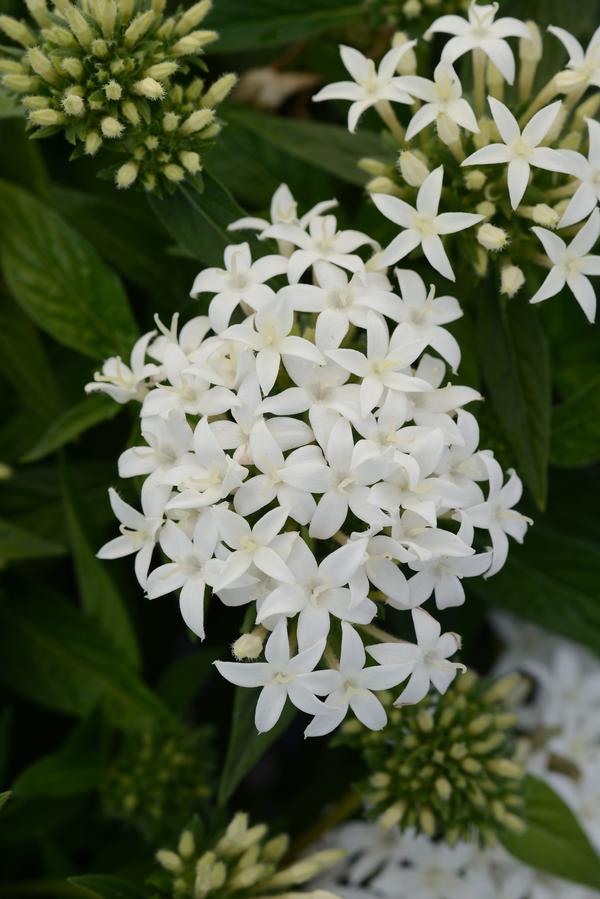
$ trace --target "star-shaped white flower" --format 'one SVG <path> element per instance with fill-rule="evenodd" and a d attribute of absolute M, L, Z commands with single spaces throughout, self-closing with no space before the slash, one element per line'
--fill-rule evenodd
<path fill-rule="evenodd" d="M 273 631 L 266 644 L 265 651 L 265 662 L 247 663 L 226 662 L 216 661 L 214 664 L 222 675 L 233 684 L 244 687 L 262 687 L 256 707 L 255 724 L 258 731 L 262 733 L 272 729 L 279 719 L 288 698 L 297 708 L 310 714 L 319 714 L 324 711 L 324 706 L 314 695 L 307 683 L 306 677 L 313 671 L 322 656 L 325 646 L 325 639 L 320 640 L 291 659 L 286 619 L 282 617 Z"/>
<path fill-rule="evenodd" d="M 247 521 L 239 515 L 222 507 L 216 507 L 215 512 L 217 526 L 223 541 L 234 551 L 225 560 L 222 568 L 215 581 L 214 588 L 216 592 L 230 586 L 249 570 L 252 565 L 264 574 L 284 583 L 293 584 L 296 579 L 280 554 L 272 545 L 277 539 L 288 517 L 287 509 L 276 508 L 267 513 L 251 528 Z"/>
<path fill-rule="evenodd" d="M 445 115 L 458 126 L 475 133 L 479 131 L 477 121 L 471 106 L 462 96 L 462 86 L 459 78 L 450 62 L 444 59 L 434 69 L 434 79 L 430 80 L 419 76 L 404 76 L 401 83 L 409 93 L 425 102 L 412 117 L 406 132 L 406 140 L 410 140 L 425 127 L 438 119 L 441 115 Z"/>
<path fill-rule="evenodd" d="M 263 237 L 263 232 L 272 225 L 285 223 L 299 226 L 304 229 L 308 226 L 312 218 L 319 215 L 338 205 L 338 201 L 334 199 L 323 201 L 317 204 L 303 216 L 299 217 L 297 213 L 298 205 L 286 183 L 279 186 L 272 196 L 270 207 L 270 220 L 254 217 L 244 217 L 228 225 L 228 231 L 246 230 L 259 231 L 259 237 Z"/>
<path fill-rule="evenodd" d="M 412 104 L 413 100 L 402 85 L 402 76 L 396 76 L 397 66 L 402 57 L 415 45 L 416 41 L 409 41 L 388 51 L 382 59 L 377 70 L 373 60 L 366 57 L 356 49 L 344 45 L 340 45 L 340 53 L 343 62 L 353 81 L 340 82 L 328 85 L 319 91 L 312 99 L 316 102 L 339 99 L 352 101 L 348 116 L 348 130 L 353 133 L 361 116 L 369 108 L 383 101 Z"/>
<path fill-rule="evenodd" d="M 511 17 L 495 18 L 498 8 L 498 3 L 478 5 L 474 0 L 470 4 L 467 19 L 457 15 L 444 15 L 434 21 L 424 35 L 427 40 L 434 33 L 444 33 L 454 35 L 444 47 L 442 58 L 453 62 L 467 52 L 478 49 L 484 52 L 500 72 L 509 84 L 513 84 L 515 75 L 515 62 L 512 50 L 506 39 L 510 37 L 519 37 L 526 40 L 532 40 L 526 23 Z"/>
<path fill-rule="evenodd" d="M 397 304 L 396 320 L 410 325 L 416 334 L 441 355 L 450 365 L 455 372 L 461 360 L 461 352 L 458 343 L 452 334 L 443 326 L 462 317 L 463 313 L 457 299 L 451 296 L 436 297 L 433 284 L 427 292 L 424 282 L 416 272 L 406 269 L 396 269 L 395 273 L 400 287 L 401 302 Z"/>
<path fill-rule="evenodd" d="M 248 243 L 227 246 L 224 253 L 225 268 L 208 268 L 203 270 L 196 276 L 190 295 L 194 298 L 200 294 L 208 292 L 215 295 L 209 306 L 209 317 L 211 326 L 215 333 L 220 333 L 227 327 L 234 309 L 242 302 L 247 303 L 253 310 L 257 311 L 274 298 L 274 292 L 265 282 L 278 275 L 285 273 L 287 269 L 287 259 L 280 255 L 267 255 L 253 262 Z"/>
<path fill-rule="evenodd" d="M 508 163 L 507 181 L 512 208 L 516 209 L 525 194 L 530 175 L 530 165 L 549 171 L 567 173 L 569 169 L 568 159 L 561 151 L 540 145 L 551 128 L 561 108 L 561 101 L 556 101 L 537 112 L 526 125 L 522 133 L 516 120 L 512 113 L 503 103 L 492 97 L 487 97 L 493 118 L 504 143 L 491 144 L 478 150 L 463 161 L 462 166 Z"/>
<path fill-rule="evenodd" d="M 460 639 L 457 634 L 449 632 L 441 635 L 440 623 L 422 608 L 412 609 L 412 619 L 418 644 L 399 642 L 390 642 L 367 647 L 367 651 L 379 664 L 391 667 L 396 666 L 405 668 L 407 676 L 410 672 L 410 678 L 405 688 L 394 704 L 399 706 L 418 703 L 426 696 L 432 683 L 440 693 L 444 694 L 460 669 L 465 667 L 448 659 L 460 648 Z"/>
<path fill-rule="evenodd" d="M 443 165 L 429 174 L 419 189 L 416 202 L 416 209 L 397 197 L 383 194 L 372 194 L 373 202 L 382 214 L 395 223 L 406 229 L 393 240 L 381 256 L 380 262 L 383 267 L 391 265 L 404 258 L 420 244 L 424 254 L 434 269 L 447 278 L 454 281 L 455 277 L 441 240 L 440 235 L 454 233 L 477 224 L 484 216 L 470 213 L 438 213 L 444 174 Z"/>
<path fill-rule="evenodd" d="M 131 353 L 129 365 L 123 362 L 120 357 L 110 357 L 103 364 L 101 372 L 95 372 L 93 381 L 85 385 L 85 393 L 104 393 L 120 405 L 135 399 L 141 401 L 147 393 L 147 382 L 151 377 L 159 375 L 160 369 L 154 364 L 146 362 L 146 355 L 149 344 L 155 334 L 153 330 L 139 338 L 134 345 Z"/>
<path fill-rule="evenodd" d="M 585 224 L 568 245 L 554 233 L 546 229 L 538 227 L 532 228 L 542 243 L 547 254 L 553 265 L 544 282 L 531 300 L 532 303 L 540 302 L 559 293 L 567 284 L 590 322 L 595 322 L 596 304 L 596 296 L 594 288 L 588 277 L 590 275 L 600 275 L 600 255 L 590 255 L 590 251 L 600 237 L 600 211 L 596 209 Z"/>
<path fill-rule="evenodd" d="M 595 208 L 600 200 L 600 122 L 587 118 L 589 142 L 588 158 L 577 152 L 569 151 L 562 151 L 568 160 L 569 172 L 578 179 L 580 183 L 560 221 L 558 227 L 562 228 L 575 224 L 588 216 Z"/>
<path fill-rule="evenodd" d="M 563 44 L 569 56 L 567 67 L 579 77 L 581 87 L 588 85 L 600 86 L 600 27 L 594 32 L 585 51 L 580 43 L 574 36 L 564 29 L 556 26 L 549 26 L 548 31 L 555 35 Z"/>
<path fill-rule="evenodd" d="M 182 409 L 173 409 L 166 418 L 156 417 L 145 417 L 141 423 L 141 433 L 147 445 L 130 447 L 121 454 L 118 461 L 119 477 L 124 478 L 152 474 L 154 480 L 160 483 L 160 478 L 173 466 L 179 463 L 184 455 L 191 449 L 193 432 Z"/>

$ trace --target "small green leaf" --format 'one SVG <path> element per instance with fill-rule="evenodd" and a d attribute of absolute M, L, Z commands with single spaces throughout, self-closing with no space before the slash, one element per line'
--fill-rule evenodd
<path fill-rule="evenodd" d="M 528 776 L 525 781 L 523 793 L 525 801 L 524 814 L 527 830 L 522 834 L 507 833 L 502 838 L 505 847 L 520 861 L 563 878 L 595 888 L 600 890 L 600 859 L 570 809 L 548 784 L 534 777 Z"/>
<path fill-rule="evenodd" d="M 45 589 L 33 596 L 21 595 L 10 601 L 0 601 L 0 681 L 20 693 L 45 706 L 78 716 L 87 716 L 100 701 L 108 720 L 114 727 L 125 730 L 151 729 L 156 726 L 169 725 L 174 719 L 159 698 L 120 660 L 113 647 L 83 614 Z"/>
<path fill-rule="evenodd" d="M 60 543 L 39 536 L 6 520 L 0 519 L 0 563 L 37 559 L 49 558 L 61 556 L 66 554 L 66 547 Z"/>
<path fill-rule="evenodd" d="M 95 426 L 113 418 L 122 410 L 123 406 L 104 396 L 92 395 L 66 410 L 55 419 L 32 449 L 25 454 L 22 461 L 27 463 L 37 461 L 55 452 Z"/>
<path fill-rule="evenodd" d="M 579 390 L 567 398 L 552 410 L 551 451 L 551 463 L 562 466 L 579 466 L 593 463 L 600 458 L 600 375 L 597 375 Z"/>
<path fill-rule="evenodd" d="M 135 884 L 115 877 L 104 875 L 82 875 L 68 878 L 68 882 L 89 892 L 90 896 L 102 899 L 148 899 L 148 892 Z"/>
<path fill-rule="evenodd" d="M 218 799 L 220 804 L 226 803 L 242 780 L 268 749 L 286 730 L 295 716 L 296 710 L 291 704 L 287 704 L 277 724 L 267 733 L 258 733 L 254 721 L 257 691 L 238 687 L 235 691 L 233 708 L 231 732 L 224 765 L 219 786 Z"/>
<path fill-rule="evenodd" d="M 481 364 L 486 384 L 486 391 L 515 454 L 519 472 L 526 482 L 537 505 L 542 509 L 546 501 L 550 430 L 550 367 L 547 343 L 536 312 L 528 303 L 520 301 L 507 302 L 491 290 L 488 295 L 481 298 L 478 331 Z"/>
<path fill-rule="evenodd" d="M 125 292 L 119 279 L 100 259 L 91 245 L 58 215 L 33 195 L 15 186 L 0 182 L 0 226 L 2 266 L 7 285 L 13 296 L 34 322 L 63 344 L 95 359 L 116 353 L 128 355 L 137 332 Z"/>

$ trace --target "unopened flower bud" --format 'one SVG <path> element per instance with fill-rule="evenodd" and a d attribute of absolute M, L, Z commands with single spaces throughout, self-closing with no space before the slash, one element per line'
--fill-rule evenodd
<path fill-rule="evenodd" d="M 439 777 L 435 782 L 435 787 L 436 791 L 440 798 L 444 801 L 448 801 L 452 793 L 452 789 L 451 785 L 447 779 L 443 777 Z"/>
<path fill-rule="evenodd" d="M 397 66 L 396 71 L 402 75 L 413 75 L 417 70 L 417 59 L 413 48 L 411 47 L 401 58 Z M 392 42 L 392 47 L 397 47 L 409 42 L 410 39 L 406 33 L 402 32 L 396 32 L 393 37 Z"/>
<path fill-rule="evenodd" d="M 84 48 L 89 48 L 94 36 L 92 30 L 81 11 L 71 4 L 67 4 L 64 8 L 63 14 L 67 20 L 72 31 L 80 45 Z"/>
<path fill-rule="evenodd" d="M 63 71 L 76 81 L 80 80 L 82 78 L 84 71 L 80 60 L 75 57 L 67 57 L 61 60 L 60 65 Z"/>
<path fill-rule="evenodd" d="M 46 0 L 25 0 L 28 10 L 32 17 L 41 28 L 44 28 L 50 26 L 52 22 L 46 2 Z"/>
<path fill-rule="evenodd" d="M 263 845 L 261 855 L 264 861 L 276 863 L 285 855 L 289 847 L 289 838 L 286 834 L 282 834 L 273 838 L 272 838 Z"/>
<path fill-rule="evenodd" d="M 220 104 L 229 94 L 237 82 L 237 76 L 231 73 L 222 76 L 216 81 L 211 86 L 204 95 L 202 99 L 202 106 L 209 108 L 213 108 Z"/>
<path fill-rule="evenodd" d="M 171 51 L 174 55 L 179 56 L 190 55 L 198 52 L 218 38 L 218 32 L 207 30 L 197 30 L 183 37 L 172 46 Z"/>
<path fill-rule="evenodd" d="M 476 212 L 486 218 L 491 218 L 496 213 L 497 209 L 494 203 L 490 201 L 486 200 L 479 203 L 475 208 Z"/>
<path fill-rule="evenodd" d="M 125 32 L 124 41 L 127 47 L 133 47 L 146 33 L 156 19 L 156 13 L 151 9 L 137 15 L 130 24 Z"/>
<path fill-rule="evenodd" d="M 404 815 L 406 807 L 405 802 L 396 802 L 385 811 L 379 818 L 379 822 L 381 829 L 385 831 L 389 830 L 400 822 Z"/>
<path fill-rule="evenodd" d="M 477 233 L 477 240 L 484 249 L 491 251 L 499 251 L 503 249 L 508 242 L 508 236 L 505 230 L 495 226 L 490 223 L 485 223 L 478 228 Z"/>
<path fill-rule="evenodd" d="M 174 183 L 181 182 L 185 177 L 185 171 L 178 165 L 173 163 L 169 163 L 162 168 L 162 172 L 168 180 Z"/>
<path fill-rule="evenodd" d="M 96 154 L 102 143 L 101 137 L 97 131 L 91 131 L 86 135 L 85 142 L 85 150 L 86 154 L 92 156 Z"/>
<path fill-rule="evenodd" d="M 108 83 L 104 85 L 104 92 L 108 100 L 113 101 L 117 101 L 121 98 L 122 94 L 122 90 L 121 86 L 118 82 L 113 79 L 111 79 Z"/>
<path fill-rule="evenodd" d="M 159 849 L 156 853 L 156 859 L 161 866 L 166 870 L 173 873 L 179 873 L 183 867 L 181 858 L 173 851 L 165 849 Z"/>
<path fill-rule="evenodd" d="M 178 852 L 179 856 L 185 859 L 191 858 L 195 851 L 195 841 L 193 833 L 189 830 L 184 830 L 180 837 L 178 845 Z"/>
<path fill-rule="evenodd" d="M 30 119 L 33 123 L 42 127 L 49 127 L 63 124 L 65 122 L 65 118 L 64 114 L 55 110 L 49 108 L 34 110 L 30 113 Z"/>
<path fill-rule="evenodd" d="M 586 75 L 582 72 L 567 69 L 558 73 L 554 79 L 555 86 L 558 93 L 568 94 L 583 87 L 587 84 L 587 80 Z"/>
<path fill-rule="evenodd" d="M 381 176 L 388 175 L 389 171 L 389 166 L 388 166 L 379 160 L 366 157 L 360 159 L 358 162 L 358 167 L 363 171 L 372 176 Z"/>
<path fill-rule="evenodd" d="M 255 659 L 259 657 L 262 652 L 264 639 L 258 634 L 252 633 L 248 633 L 240 636 L 234 643 L 232 647 L 232 653 L 239 662 L 246 659 Z"/>
<path fill-rule="evenodd" d="M 93 55 L 99 59 L 104 59 L 108 54 L 108 45 L 104 39 L 93 39 L 91 46 L 91 51 Z"/>
<path fill-rule="evenodd" d="M 478 121 L 479 132 L 473 134 L 472 138 L 474 144 L 477 149 L 480 149 L 494 142 L 497 138 L 497 130 L 494 122 L 488 116 L 482 116 Z"/>
<path fill-rule="evenodd" d="M 402 176 L 406 183 L 413 187 L 420 187 L 429 174 L 429 170 L 423 161 L 411 151 L 404 151 L 399 154 L 398 165 Z"/>
<path fill-rule="evenodd" d="M 532 218 L 535 223 L 548 228 L 555 228 L 559 220 L 559 215 L 553 208 L 546 204 L 540 203 L 532 207 Z"/>
<path fill-rule="evenodd" d="M 115 177 L 115 182 L 118 189 L 127 189 L 134 183 L 138 176 L 139 168 L 135 162 L 130 161 L 120 166 Z"/>
<path fill-rule="evenodd" d="M 419 824 L 424 833 L 431 837 L 435 836 L 436 826 L 435 818 L 432 812 L 429 808 L 423 808 L 420 813 L 419 818 Z"/>
<path fill-rule="evenodd" d="M 45 54 L 38 48 L 34 47 L 29 50 L 27 56 L 32 69 L 38 75 L 50 84 L 56 84 L 59 79 L 59 75 L 51 62 Z"/>
<path fill-rule="evenodd" d="M 177 63 L 165 61 L 151 66 L 145 71 L 144 76 L 155 79 L 158 81 L 162 81 L 167 79 L 177 71 L 178 67 Z"/>
<path fill-rule="evenodd" d="M 466 173 L 464 177 L 465 185 L 468 190 L 478 191 L 481 190 L 487 181 L 487 177 L 484 172 L 474 169 Z"/>
<path fill-rule="evenodd" d="M 101 130 L 104 137 L 111 139 L 116 139 L 120 137 L 124 131 L 124 127 L 115 117 L 107 116 L 101 120 Z"/>
<path fill-rule="evenodd" d="M 7 15 L 0 15 L 0 29 L 12 40 L 24 47 L 29 47 L 35 44 L 36 40 L 35 36 L 25 24 Z"/>
<path fill-rule="evenodd" d="M 16 92 L 23 93 L 27 93 L 36 89 L 40 80 L 25 74 L 7 74 L 2 77 L 2 84 Z"/>
<path fill-rule="evenodd" d="M 212 0 L 201 0 L 186 10 L 180 18 L 175 28 L 175 33 L 180 36 L 186 34 L 197 26 L 206 16 L 210 10 L 212 5 Z"/>
<path fill-rule="evenodd" d="M 508 759 L 502 758 L 492 758 L 486 762 L 486 768 L 492 773 L 505 778 L 516 779 L 523 777 L 524 772 L 522 766 Z"/>
<path fill-rule="evenodd" d="M 133 90 L 138 94 L 150 100 L 156 100 L 161 99 L 164 95 L 164 88 L 159 82 L 152 78 L 148 77 L 134 83 Z"/>
<path fill-rule="evenodd" d="M 422 10 L 421 3 L 417 0 L 406 0 L 402 8 L 403 13 L 407 19 L 417 18 L 421 14 Z"/>
<path fill-rule="evenodd" d="M 369 193 L 378 193 L 399 196 L 400 192 L 397 184 L 389 178 L 384 176 L 380 176 L 372 179 L 367 183 L 366 188 Z"/>
<path fill-rule="evenodd" d="M 130 100 L 125 100 L 121 106 L 121 110 L 124 117 L 134 126 L 139 124 L 140 120 L 140 115 L 134 102 Z"/>
<path fill-rule="evenodd" d="M 67 115 L 78 117 L 82 115 L 85 109 L 85 102 L 78 94 L 70 92 L 64 95 L 62 102 L 63 109 Z"/>
<path fill-rule="evenodd" d="M 213 110 L 209 109 L 204 109 L 193 112 L 180 126 L 180 130 L 185 134 L 191 134 L 202 130 L 209 124 L 210 124 L 214 116 Z"/>

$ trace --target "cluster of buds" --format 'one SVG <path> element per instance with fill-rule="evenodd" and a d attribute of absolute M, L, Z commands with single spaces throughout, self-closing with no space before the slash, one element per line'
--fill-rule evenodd
<path fill-rule="evenodd" d="M 62 132 L 75 149 L 73 155 L 95 155 L 103 144 L 129 158 L 113 168 L 117 186 L 124 189 L 139 181 L 149 192 L 163 185 L 172 185 L 201 170 L 201 152 L 220 131 L 214 110 L 232 88 L 236 77 L 226 74 L 208 88 L 192 74 L 207 45 L 218 39 L 216 32 L 199 28 L 210 9 L 211 0 L 201 0 L 186 10 L 180 10 L 168 17 L 164 14 L 165 0 L 54 0 L 51 9 L 44 0 L 26 0 L 33 22 L 27 23 L 5 15 L 0 16 L 0 28 L 15 45 L 2 48 L 0 71 L 3 85 L 18 97 L 26 112 L 29 127 L 38 138 Z"/>
<path fill-rule="evenodd" d="M 518 747 L 513 730 L 518 718 L 510 709 L 511 704 L 522 696 L 520 676 L 510 675 L 489 685 L 470 671 L 457 679 L 444 696 L 436 695 L 417 705 L 390 710 L 388 726 L 379 732 L 368 732 L 355 720 L 344 724 L 339 740 L 360 749 L 371 775 L 361 789 L 368 805 L 385 830 L 397 825 L 403 830 L 410 829 L 430 837 L 442 836 L 451 844 L 477 836 L 486 845 L 493 843 L 496 833 L 504 829 L 519 833 L 525 829 L 521 815 L 523 767 L 516 759 Z"/>
<path fill-rule="evenodd" d="M 182 728 L 175 731 L 134 734 L 128 736 L 109 770 L 101 792 L 103 810 L 106 816 L 117 819 L 136 828 L 149 840 L 162 839 L 165 827 L 173 828 L 174 822 L 181 826 L 198 810 L 199 806 L 210 795 L 214 761 L 211 730 L 207 728 Z"/>
<path fill-rule="evenodd" d="M 539 26 L 510 17 L 497 18 L 498 4 L 479 4 L 472 0 L 466 16 L 442 15 L 431 22 L 423 36 L 426 41 L 446 39 L 436 69 L 426 77 L 417 74 L 422 44 L 399 32 L 378 66 L 354 48 L 341 47 L 342 60 L 352 79 L 325 86 L 314 100 L 351 100 L 347 126 L 353 132 L 365 111 L 373 107 L 387 127 L 386 141 L 398 154 L 396 164 L 370 158 L 359 163 L 371 177 L 368 188 L 379 211 L 403 230 L 383 253 L 384 264 L 395 263 L 419 247 L 427 263 L 444 276 L 453 279 L 455 274 L 440 250 L 439 235 L 452 235 L 474 224 L 478 226 L 446 240 L 456 245 L 454 256 L 467 283 L 490 278 L 502 295 L 511 298 L 530 283 L 540 288 L 529 298 L 538 303 L 568 288 L 589 320 L 594 321 L 596 302 L 590 276 L 600 273 L 600 257 L 590 254 L 600 234 L 598 177 L 600 170 L 600 126 L 594 119 L 600 107 L 600 35 L 595 34 L 586 50 L 564 29 L 550 26 L 551 41 L 559 40 L 568 53 L 568 63 L 536 92 L 536 78 L 544 50 Z M 518 38 L 518 65 L 509 39 Z M 443 213 L 437 215 L 443 179 Z"/>
<path fill-rule="evenodd" d="M 298 892 L 297 887 L 310 881 L 339 861 L 345 854 L 342 850 L 325 849 L 286 865 L 282 861 L 289 848 L 289 838 L 284 834 L 269 838 L 267 825 L 263 824 L 249 826 L 247 814 L 239 813 L 234 816 L 221 838 L 213 841 L 201 832 L 199 824 L 182 832 L 176 851 L 160 848 L 155 857 L 163 870 L 150 880 L 161 892 L 179 899 L 203 899 L 209 895 L 212 899 L 263 897 L 283 899 L 336 899 L 331 893 L 321 890 Z"/>

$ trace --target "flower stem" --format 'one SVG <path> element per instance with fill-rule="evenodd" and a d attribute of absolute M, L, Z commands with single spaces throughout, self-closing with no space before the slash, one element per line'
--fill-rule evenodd
<path fill-rule="evenodd" d="M 293 860 L 301 854 L 310 846 L 318 841 L 328 832 L 350 817 L 361 808 L 362 800 L 361 794 L 354 790 L 350 790 L 321 817 L 313 826 L 309 828 L 294 841 L 286 858 L 286 862 Z"/>
<path fill-rule="evenodd" d="M 385 100 L 381 100 L 376 103 L 375 108 L 380 117 L 399 144 L 404 144 L 405 140 L 405 133 L 404 129 L 398 120 L 396 115 L 389 101 Z"/>
<path fill-rule="evenodd" d="M 395 642 L 399 643 L 406 642 L 399 638 L 376 626 L 371 624 L 358 624 L 357 626 L 366 633 L 375 638 L 385 642 Z"/>
<path fill-rule="evenodd" d="M 485 111 L 485 83 L 486 57 L 484 52 L 479 47 L 472 50 L 473 58 L 473 70 L 474 100 L 476 115 L 479 117 L 483 115 Z"/>

